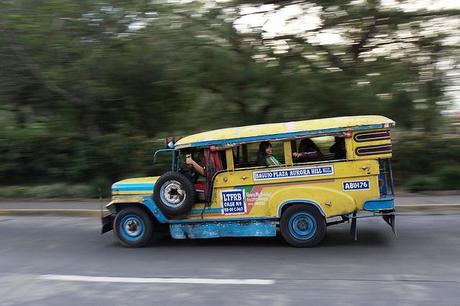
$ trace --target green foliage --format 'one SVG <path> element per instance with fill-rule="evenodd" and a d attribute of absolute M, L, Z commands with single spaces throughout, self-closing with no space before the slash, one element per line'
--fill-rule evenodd
<path fill-rule="evenodd" d="M 60 183 L 55 183 L 57 184 L 26 186 L 4 186 L 0 187 L 0 198 L 36 198 L 40 199 L 63 198 L 95 198 L 99 197 L 99 194 L 94 186 L 81 184 L 75 185 Z"/>
<path fill-rule="evenodd" d="M 446 138 L 439 135 L 433 135 L 419 134 L 395 139 L 393 145 L 393 168 L 397 185 L 407 185 L 408 189 L 413 191 L 428 190 L 437 190 L 460 189 L 459 180 L 460 172 L 459 168 L 460 162 L 460 139 L 456 138 Z"/>
<path fill-rule="evenodd" d="M 457 166 L 447 166 L 439 171 L 437 174 L 439 178 L 440 184 L 442 189 L 453 190 L 460 190 L 460 168 L 457 164 Z"/>
<path fill-rule="evenodd" d="M 301 19 L 316 4 L 321 26 L 298 33 L 266 35 L 263 27 L 253 27 L 246 31 L 238 31 L 234 25 L 239 22 L 241 5 L 259 5 L 261 1 L 196 1 L 189 3 L 163 1 L 141 2 L 111 1 L 1 1 L 0 6 L 0 122 L 0 184 L 9 185 L 69 183 L 96 186 L 106 193 L 113 181 L 125 177 L 156 174 L 161 167 L 152 169 L 152 154 L 157 138 L 231 126 L 345 115 L 382 114 L 397 120 L 398 127 L 434 132 L 440 127 L 442 104 L 446 99 L 443 90 L 449 83 L 447 74 L 435 64 L 456 54 L 458 47 L 445 45 L 446 33 L 423 28 L 431 23 L 436 30 L 445 18 L 454 18 L 458 12 L 409 12 L 381 6 L 379 1 L 365 1 L 358 5 L 348 1 L 274 2 L 273 12 L 294 3 L 304 13 L 289 20 Z M 424 164 L 425 171 L 434 172 L 447 164 L 458 161 L 458 144 L 450 146 L 434 138 L 428 143 L 414 139 L 405 139 L 395 143 L 395 170 L 398 180 L 423 173 L 419 166 Z M 310 40 L 326 30 L 341 30 L 345 42 L 325 45 Z M 411 33 L 411 38 L 400 38 L 399 29 Z M 398 52 L 377 52 L 382 46 L 387 47 Z M 438 157 L 446 158 L 445 165 Z"/>
<path fill-rule="evenodd" d="M 460 168 L 457 166 L 451 167 L 446 165 L 445 167 L 436 172 L 432 175 L 416 175 L 407 181 L 406 185 L 409 191 L 416 192 L 423 191 L 446 190 L 460 190 Z"/>
<path fill-rule="evenodd" d="M 109 134 L 89 140 L 84 138 L 77 134 L 69 135 L 58 135 L 50 133 L 36 134 L 31 137 L 26 130 L 14 134 L 11 138 L 0 141 L 0 176 L 2 184 L 47 183 L 59 181 L 74 182 L 89 182 L 94 181 L 103 187 L 107 187 L 107 182 L 136 173 L 143 174 L 148 174 L 152 164 L 152 149 L 155 143 L 143 137 L 124 137 L 120 135 Z"/>
<path fill-rule="evenodd" d="M 428 191 L 432 191 L 439 190 L 440 188 L 440 184 L 438 179 L 434 177 L 428 176 L 414 176 L 413 178 L 409 179 L 406 185 L 408 190 L 412 192 Z"/>

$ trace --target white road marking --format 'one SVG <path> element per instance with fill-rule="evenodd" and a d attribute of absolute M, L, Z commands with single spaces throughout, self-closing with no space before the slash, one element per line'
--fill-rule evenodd
<path fill-rule="evenodd" d="M 38 279 L 44 280 L 67 281 L 90 282 L 119 283 L 164 283 L 187 284 L 198 284 L 221 285 L 271 285 L 275 284 L 275 280 L 263 279 L 230 279 L 208 278 L 149 278 L 127 277 L 114 277 L 92 276 L 70 275 L 60 275 L 49 274 L 38 276 Z"/>

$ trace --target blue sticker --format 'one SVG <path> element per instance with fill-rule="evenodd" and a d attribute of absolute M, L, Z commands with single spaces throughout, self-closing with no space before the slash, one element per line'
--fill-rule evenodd
<path fill-rule="evenodd" d="M 304 167 L 299 168 L 285 169 L 266 170 L 258 171 L 253 171 L 253 179 L 254 181 L 278 179 L 293 178 L 310 177 L 315 176 L 334 175 L 334 169 L 332 165 L 326 165 L 322 166 Z"/>
<path fill-rule="evenodd" d="M 232 190 L 225 190 L 221 192 L 223 210 L 222 211 L 224 215 L 243 214 L 247 212 L 245 200 L 244 190 L 240 189 L 234 189 Z"/>
<path fill-rule="evenodd" d="M 370 183 L 368 180 L 365 180 L 361 181 L 347 181 L 343 182 L 343 189 L 344 191 L 357 190 L 369 190 L 370 188 Z"/>

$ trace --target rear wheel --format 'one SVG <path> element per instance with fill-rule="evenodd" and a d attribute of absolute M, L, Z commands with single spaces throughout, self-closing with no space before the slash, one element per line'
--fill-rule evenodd
<path fill-rule="evenodd" d="M 326 232 L 326 223 L 325 219 L 315 207 L 306 205 L 295 205 L 287 208 L 282 214 L 280 222 L 280 228 L 282 236 L 286 242 L 295 247 L 312 247 L 317 245 L 324 239 Z"/>
<path fill-rule="evenodd" d="M 153 226 L 151 218 L 145 211 L 138 207 L 127 207 L 118 212 L 114 220 L 114 233 L 116 238 L 124 247 L 142 247 L 149 243 L 152 237 L 153 231 Z"/>

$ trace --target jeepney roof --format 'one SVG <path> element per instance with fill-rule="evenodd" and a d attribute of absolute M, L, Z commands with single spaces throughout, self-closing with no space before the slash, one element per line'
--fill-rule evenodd
<path fill-rule="evenodd" d="M 385 128 L 389 128 L 395 124 L 394 121 L 383 116 L 373 115 L 367 116 L 355 116 L 339 117 L 309 120 L 254 125 L 219 129 L 195 134 L 182 138 L 176 142 L 175 147 L 177 149 L 193 147 L 204 147 L 212 145 L 230 145 L 242 143 L 256 142 L 268 140 L 275 140 L 304 137 L 302 136 L 329 134 L 347 131 Z"/>

